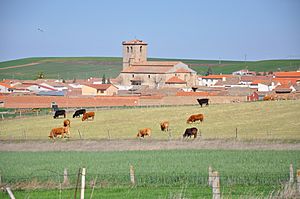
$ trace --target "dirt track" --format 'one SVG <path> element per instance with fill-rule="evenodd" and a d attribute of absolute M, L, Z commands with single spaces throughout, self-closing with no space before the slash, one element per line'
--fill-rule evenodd
<path fill-rule="evenodd" d="M 91 140 L 77 140 L 73 141 L 63 140 L 65 141 L 59 140 L 54 143 L 50 141 L 0 141 L 0 151 L 121 151 L 144 150 L 158 150 L 181 149 L 214 149 L 237 150 L 300 150 L 300 143 L 267 142 L 267 141 L 246 142 L 231 140 L 187 140 L 189 141 L 175 140 L 170 141 L 164 140 L 98 140 L 97 141 Z"/>

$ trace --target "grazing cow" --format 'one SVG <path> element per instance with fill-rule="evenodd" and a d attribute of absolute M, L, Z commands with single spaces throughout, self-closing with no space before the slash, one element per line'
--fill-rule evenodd
<path fill-rule="evenodd" d="M 53 116 L 54 119 L 57 118 L 62 115 L 62 117 L 63 115 L 65 119 L 66 117 L 66 111 L 64 110 L 58 110 L 54 113 L 56 114 Z"/>
<path fill-rule="evenodd" d="M 85 112 L 86 114 L 86 109 L 79 109 L 78 111 L 77 109 L 73 115 L 73 118 L 77 117 L 81 117 L 79 116 L 84 114 Z"/>
<path fill-rule="evenodd" d="M 209 103 L 208 104 L 209 100 L 208 98 L 204 98 L 202 99 L 197 99 L 198 102 L 201 107 L 202 107 L 203 104 L 207 105 L 208 107 Z"/>
<path fill-rule="evenodd" d="M 95 112 L 87 112 L 83 114 L 82 121 L 88 120 L 88 118 L 92 118 L 92 120 L 94 120 Z"/>
<path fill-rule="evenodd" d="M 144 138 L 146 136 L 151 136 L 151 129 L 149 128 L 143 128 L 145 129 L 140 129 L 138 132 L 137 137 L 143 137 Z"/>
<path fill-rule="evenodd" d="M 183 138 L 191 138 L 191 136 L 194 136 L 194 140 L 197 136 L 198 129 L 194 127 L 192 128 L 187 128 L 184 133 L 183 136 Z"/>
<path fill-rule="evenodd" d="M 204 118 L 204 115 L 202 114 L 194 114 L 196 115 L 192 115 L 188 118 L 187 123 L 190 124 L 197 121 L 203 122 Z"/>
<path fill-rule="evenodd" d="M 165 131 L 163 132 L 169 131 L 169 122 L 167 121 L 162 122 L 160 123 L 161 131 Z"/>
<path fill-rule="evenodd" d="M 70 121 L 71 120 L 67 119 L 65 121 L 64 119 L 63 126 L 66 127 L 70 127 Z"/>
<path fill-rule="evenodd" d="M 69 127 L 60 127 L 56 128 L 53 128 L 51 131 L 49 136 L 48 137 L 52 139 L 54 139 L 58 136 L 60 135 L 63 139 L 64 138 L 66 134 L 70 135 Z"/>

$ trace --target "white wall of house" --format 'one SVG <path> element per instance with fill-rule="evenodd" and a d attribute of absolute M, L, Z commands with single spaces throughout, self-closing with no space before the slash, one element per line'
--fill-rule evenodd
<path fill-rule="evenodd" d="M 211 79 L 198 77 L 199 86 L 209 86 L 207 87 L 213 86 L 220 80 L 222 79 Z"/>
<path fill-rule="evenodd" d="M 2 85 L 0 85 L 0 93 L 10 93 L 9 89 L 6 87 Z"/>

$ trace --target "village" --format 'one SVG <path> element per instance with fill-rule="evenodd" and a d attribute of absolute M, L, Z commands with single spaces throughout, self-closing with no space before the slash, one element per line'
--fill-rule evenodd
<path fill-rule="evenodd" d="M 7 108 L 49 108 L 54 104 L 60 107 L 90 107 L 113 106 L 140 106 L 163 105 L 188 105 L 197 104 L 197 99 L 208 98 L 211 103 L 227 103 L 263 100 L 300 99 L 300 71 L 278 72 L 263 73 L 247 70 L 247 69 L 236 71 L 231 74 L 209 74 L 205 76 L 199 75 L 186 64 L 180 61 L 147 61 L 147 43 L 141 40 L 136 39 L 129 41 L 123 41 L 123 68 L 118 77 L 114 78 L 107 78 L 91 77 L 87 79 L 75 79 L 71 80 L 57 79 L 45 79 L 41 77 L 35 80 L 3 79 L 0 83 L 0 106 Z"/>

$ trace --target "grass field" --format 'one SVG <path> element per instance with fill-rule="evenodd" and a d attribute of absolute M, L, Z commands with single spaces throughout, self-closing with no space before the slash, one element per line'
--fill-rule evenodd
<path fill-rule="evenodd" d="M 138 129 L 147 127 L 152 129 L 152 139 L 168 139 L 167 134 L 160 132 L 159 123 L 164 120 L 170 121 L 170 127 L 174 139 L 180 138 L 186 127 L 195 126 L 199 128 L 202 135 L 201 139 L 221 139 L 234 138 L 236 135 L 236 127 L 238 131 L 238 138 L 243 140 L 270 139 L 292 140 L 296 141 L 300 141 L 300 111 L 300 100 L 294 100 L 292 101 L 272 101 L 268 102 L 264 101 L 259 102 L 232 104 L 211 104 L 210 106 L 201 108 L 198 106 L 186 106 L 151 108 L 107 109 L 96 111 L 95 120 L 82 122 L 80 118 L 72 118 L 72 112 L 67 114 L 67 118 L 71 119 L 71 139 L 79 139 L 78 130 L 83 134 L 85 139 L 108 139 L 108 130 L 111 139 L 134 139 L 137 133 Z M 62 126 L 63 119 L 53 119 L 51 114 L 46 116 L 37 116 L 0 121 L 0 140 L 17 140 L 24 139 L 25 134 L 27 139 L 38 139 L 47 140 L 49 133 L 52 128 Z M 186 121 L 190 114 L 204 113 L 205 118 L 203 123 L 186 124 Z"/>
<path fill-rule="evenodd" d="M 122 58 L 118 57 L 48 57 L 42 58 L 36 57 L 38 58 L 30 58 L 1 62 L 0 63 L 0 79 L 36 79 L 39 73 L 44 72 L 45 78 L 54 79 L 60 78 L 65 79 L 79 79 L 93 77 L 102 77 L 104 73 L 106 77 L 116 78 L 122 69 Z M 255 61 L 250 61 L 245 64 L 243 61 L 222 61 L 220 65 L 218 60 L 201 60 L 179 59 L 167 59 L 149 58 L 149 60 L 174 61 L 181 61 L 187 64 L 200 75 L 204 75 L 208 71 L 208 66 L 212 66 L 213 73 L 217 74 L 221 73 L 225 74 L 229 74 L 235 71 L 247 68 L 254 71 L 260 72 L 279 71 L 277 70 L 286 71 L 297 70 L 300 66 L 300 60 L 277 60 Z M 32 63 L 39 63 L 35 65 L 16 68 L 1 69 L 6 67 L 23 65 Z"/>
<path fill-rule="evenodd" d="M 87 167 L 87 187 L 92 178 L 97 177 L 98 181 L 95 196 L 102 196 L 106 198 L 169 198 L 170 194 L 179 195 L 183 188 L 186 198 L 211 198 L 211 189 L 207 186 L 208 170 L 210 164 L 214 169 L 219 171 L 221 178 L 221 188 L 223 195 L 234 198 L 243 195 L 261 195 L 265 196 L 275 189 L 279 189 L 282 183 L 288 181 L 289 164 L 293 163 L 295 168 L 299 168 L 300 162 L 300 155 L 299 151 L 262 151 L 252 150 L 248 151 L 238 150 L 231 151 L 231 150 L 220 151 L 214 150 L 165 150 L 163 151 L 85 152 L 0 152 L 0 161 L 2 177 L 2 182 L 10 184 L 25 182 L 34 185 L 33 178 L 37 182 L 46 182 L 50 181 L 56 184 L 62 181 L 62 175 L 64 168 L 68 168 L 71 187 L 74 187 L 76 180 L 78 168 L 83 167 Z M 37 189 L 17 192 L 21 198 L 29 194 L 31 199 L 40 194 L 45 194 L 47 198 L 55 192 L 58 196 L 58 191 L 52 190 L 45 191 Z M 137 187 L 133 189 L 129 188 L 129 165 L 134 165 L 136 177 Z M 63 198 L 70 198 L 70 194 L 74 193 L 74 189 L 71 191 L 63 191 Z M 88 194 L 91 190 L 88 187 Z"/>

